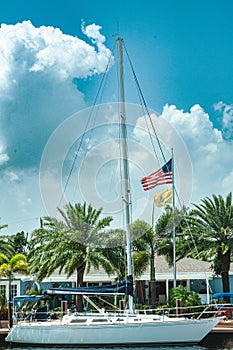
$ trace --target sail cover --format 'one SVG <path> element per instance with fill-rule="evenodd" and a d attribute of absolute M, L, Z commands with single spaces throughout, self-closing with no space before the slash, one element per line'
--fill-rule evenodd
<path fill-rule="evenodd" d="M 45 296 L 41 295 L 43 296 L 35 295 L 24 295 L 20 296 L 17 296 L 13 298 L 13 302 L 15 307 L 19 307 L 20 303 L 23 302 L 36 302 L 45 298 Z"/>
<path fill-rule="evenodd" d="M 74 295 L 78 294 L 87 295 L 107 295 L 111 294 L 118 295 L 129 295 L 133 296 L 133 277 L 128 275 L 125 279 L 117 283 L 100 286 L 85 287 L 71 288 L 51 288 L 47 290 L 46 294 L 52 295 L 57 294 L 61 295 L 62 294 L 67 294 Z"/>

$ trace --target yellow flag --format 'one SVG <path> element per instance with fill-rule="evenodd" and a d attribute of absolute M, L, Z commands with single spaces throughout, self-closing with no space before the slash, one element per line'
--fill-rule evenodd
<path fill-rule="evenodd" d="M 154 201 L 156 206 L 158 207 L 162 207 L 172 202 L 172 188 L 169 189 L 161 192 L 160 192 L 154 195 Z"/>

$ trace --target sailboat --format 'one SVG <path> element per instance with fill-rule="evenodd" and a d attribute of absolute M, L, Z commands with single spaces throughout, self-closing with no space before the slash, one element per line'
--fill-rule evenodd
<path fill-rule="evenodd" d="M 187 317 L 179 315 L 160 314 L 146 314 L 137 312 L 134 308 L 133 297 L 133 276 L 131 257 L 130 214 L 129 179 L 129 169 L 127 152 L 126 121 L 123 73 L 123 38 L 117 38 L 118 50 L 119 84 L 120 99 L 119 110 L 121 121 L 123 166 L 124 174 L 124 200 L 126 224 L 127 262 L 127 268 L 128 276 L 124 281 L 110 285 L 95 287 L 71 288 L 52 288 L 47 291 L 46 295 L 83 295 L 89 302 L 91 296 L 102 295 L 128 295 L 127 309 L 123 311 L 109 312 L 97 308 L 97 312 L 67 313 L 59 320 L 47 319 L 41 319 L 35 316 L 24 320 L 16 320 L 5 340 L 11 343 L 34 345 L 82 346 L 145 346 L 153 344 L 198 344 L 222 319 L 213 315 L 210 317 L 204 317 L 208 314 L 203 313 L 197 317 Z M 20 302 L 20 297 L 16 300 L 16 302 Z"/>

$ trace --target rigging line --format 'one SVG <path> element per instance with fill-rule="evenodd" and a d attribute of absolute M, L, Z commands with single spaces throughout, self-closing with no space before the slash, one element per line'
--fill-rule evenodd
<path fill-rule="evenodd" d="M 100 87 L 96 95 L 93 105 L 93 111 L 95 106 L 96 108 L 98 97 L 99 99 L 98 104 L 100 104 L 102 100 L 103 94 L 103 92 L 107 83 L 107 79 L 108 77 L 107 73 L 110 66 L 111 60 L 112 60 L 112 56 L 110 56 L 102 79 L 100 85 Z M 91 138 L 93 132 L 93 128 L 95 124 L 97 113 L 99 109 L 99 106 L 98 109 L 94 115 L 92 126 L 92 127 L 89 134 L 90 135 L 89 138 Z M 110 52 L 114 52 L 116 45 L 116 43 L 115 43 L 112 51 Z"/>
<path fill-rule="evenodd" d="M 185 208 L 184 215 L 184 220 L 187 226 L 188 232 L 189 233 L 191 238 L 191 242 L 193 243 L 193 246 L 196 252 L 198 258 L 200 259 L 200 252 L 199 252 L 194 238 L 188 222 L 186 217 L 187 209 L 189 208 Z M 203 271 L 204 277 L 205 275 L 206 280 L 208 280 L 208 277 L 205 271 Z M 192 250 L 190 245 L 188 241 L 188 244 L 190 251 Z M 209 287 L 210 292 L 212 292 L 212 289 L 210 284 Z M 182 232 L 183 234 L 183 231 Z"/>
<path fill-rule="evenodd" d="M 109 186 L 109 192 L 112 189 L 113 185 L 114 177 L 116 180 L 116 174 L 119 172 L 117 171 L 118 165 L 118 161 L 116 161 L 116 163 L 114 167 L 114 169 L 112 173 L 111 180 Z M 121 160 L 121 149 L 119 139 L 120 141 L 120 131 L 119 114 L 119 103 L 118 106 L 117 104 L 118 108 L 118 109 L 117 113 L 118 117 L 118 124 L 117 122 L 118 128 L 118 138 L 117 136 L 118 143 L 117 141 L 118 145 L 120 157 Z M 120 169 L 120 177 L 122 178 L 121 166 Z M 115 42 L 115 46 L 114 51 L 116 47 L 116 40 Z"/>
<path fill-rule="evenodd" d="M 103 76 L 101 80 L 100 85 L 97 91 L 97 93 L 95 97 L 94 102 L 93 104 L 86 123 L 83 134 L 82 134 L 80 142 L 77 150 L 75 154 L 74 159 L 72 163 L 71 168 L 68 175 L 61 198 L 59 202 L 58 206 L 59 208 L 64 197 L 65 192 L 67 188 L 71 175 L 74 169 L 75 164 L 82 145 L 84 140 L 85 135 L 89 125 L 92 116 L 94 112 L 94 107 L 96 106 L 102 87 L 103 87 L 106 76 L 106 74 L 109 68 L 112 57 L 112 56 L 110 53 L 109 59 L 106 66 Z"/>
<path fill-rule="evenodd" d="M 196 250 L 196 253 L 199 258 L 200 254 L 198 250 L 193 236 L 191 231 L 190 226 L 185 216 L 184 218 L 187 225 L 188 231 L 191 237 L 192 242 L 195 250 Z M 181 208 L 182 208 L 182 204 L 178 193 L 175 186 L 174 185 L 174 189 L 179 203 Z M 184 215 L 185 213 L 186 215 L 187 210 L 186 208 Z M 191 250 L 191 247 L 190 248 Z"/>
<path fill-rule="evenodd" d="M 144 118 L 146 125 L 149 135 L 152 145 L 154 152 L 155 155 L 158 162 L 159 163 L 160 163 L 159 160 L 158 155 L 156 151 L 154 141 L 151 133 L 150 130 L 147 119 L 145 118 Z"/>
<path fill-rule="evenodd" d="M 91 140 L 94 129 L 96 118 L 96 117 L 98 114 L 99 109 L 101 101 L 102 101 L 103 93 L 104 90 L 107 83 L 107 79 L 108 77 L 107 72 L 109 68 L 112 58 L 110 55 L 108 63 L 105 70 L 103 77 L 100 84 L 100 87 L 96 95 L 93 105 L 91 113 L 94 115 L 92 125 L 89 129 L 89 140 Z M 74 193 L 76 193 L 78 185 L 78 181 L 77 180 Z M 113 52 L 114 52 L 116 46 L 116 42 L 115 42 L 112 50 L 110 51 Z M 86 155 L 88 150 L 87 146 L 84 153 L 84 158 Z M 97 105 L 97 99 L 98 101 L 98 105 L 97 109 L 94 114 L 94 109 Z M 98 99 L 98 95 L 100 96 Z M 89 142 L 90 144 L 90 141 Z"/>
<path fill-rule="evenodd" d="M 160 163 L 156 150 L 153 138 L 148 124 L 147 118 L 145 118 L 146 113 L 147 114 L 144 106 L 143 103 L 140 92 L 138 88 L 138 86 L 136 83 L 136 87 L 138 95 L 138 96 L 141 106 L 143 112 L 144 118 L 146 125 L 148 131 L 152 146 L 154 153 L 158 162 L 159 163 Z"/>
<path fill-rule="evenodd" d="M 160 142 L 156 131 L 152 120 L 151 117 L 149 110 L 147 106 L 146 101 L 143 94 L 137 77 L 131 60 L 125 45 L 123 41 L 124 48 L 126 52 L 134 78 L 137 85 L 138 89 L 139 92 L 145 108 L 150 121 L 151 126 L 156 138 L 158 145 L 164 161 L 166 164 L 166 159 Z"/>
<path fill-rule="evenodd" d="M 132 62 L 130 58 L 124 42 L 123 41 L 124 48 L 128 58 L 133 74 L 135 80 L 137 85 L 138 90 L 142 100 L 151 124 L 151 126 L 154 132 L 157 142 L 163 158 L 163 159 L 166 164 L 166 161 L 163 150 L 162 149 L 161 144 L 159 140 L 158 136 L 154 127 L 154 125 L 144 97 L 142 93 L 142 91 L 134 69 L 133 66 Z M 198 256 L 199 256 L 199 253 L 197 248 L 192 234 L 189 226 L 188 226 L 191 236 L 194 246 Z M 181 204 L 181 202 L 176 189 L 174 185 L 174 189 L 178 199 L 180 206 Z M 152 142 L 153 147 L 154 149 L 154 145 Z M 207 274 L 204 271 L 205 275 Z M 148 129 L 148 126 L 147 127 Z M 149 132 L 149 129 L 148 130 Z M 150 136 L 151 138 L 151 135 Z M 156 155 L 156 152 L 155 153 Z"/>
<path fill-rule="evenodd" d="M 121 161 L 120 163 L 120 167 L 117 160 L 115 165 L 114 170 L 112 174 L 111 179 L 109 186 L 110 186 L 109 189 L 110 191 L 112 188 L 114 178 L 114 176 L 116 180 L 116 175 L 118 172 L 117 168 L 118 168 L 119 165 L 119 170 L 121 182 L 122 184 L 122 176 Z M 118 132 L 117 141 L 119 152 L 120 158 L 121 160 L 121 155 L 120 138 L 120 126 L 119 109 L 119 104 L 117 104 L 118 109 L 117 111 L 118 121 L 117 126 L 118 124 Z M 114 51 L 116 48 L 116 40 L 115 42 L 115 46 Z M 118 96 L 119 94 L 119 89 L 118 91 Z M 122 188 L 121 190 L 121 195 L 122 193 Z M 117 69 L 117 73 L 118 75 L 118 71 Z M 123 208 L 122 206 L 122 210 L 123 212 Z M 118 81 L 118 76 L 117 79 Z"/>
<path fill-rule="evenodd" d="M 142 97 L 142 93 L 140 93 L 139 84 L 135 78 L 137 74 L 133 74 L 135 79 L 137 92 L 138 96 L 141 106 L 144 116 L 147 114 L 148 114 L 145 108 L 145 103 L 143 103 Z M 147 119 L 144 117 L 146 125 L 148 131 L 152 146 L 154 153 L 158 162 L 159 163 L 160 163 L 158 157 L 155 147 L 154 141 L 151 133 L 150 128 L 149 128 Z M 124 46 L 127 56 L 129 60 L 132 71 L 134 73 L 134 71 L 132 63 L 129 57 L 129 55 L 127 51 L 125 46 Z"/>
<path fill-rule="evenodd" d="M 200 252 L 199 252 L 196 244 L 192 233 L 190 229 L 190 227 L 188 223 L 186 218 L 185 217 L 185 222 L 186 222 L 188 227 L 188 231 L 191 236 L 191 239 L 194 246 L 194 248 L 196 252 L 198 258 L 200 259 Z M 208 280 L 208 279 L 207 275 L 205 271 L 203 271 L 204 277 L 205 275 L 206 280 Z M 212 294 L 213 292 L 213 291 L 210 284 L 209 285 L 209 289 Z"/>
<path fill-rule="evenodd" d="M 88 143 L 90 144 L 94 130 L 95 123 L 96 121 L 96 117 L 98 114 L 99 110 L 103 95 L 103 92 L 107 83 L 108 74 L 107 76 L 106 72 L 107 74 L 106 70 L 104 74 L 103 80 L 101 83 L 101 88 L 99 92 L 99 97 L 100 95 L 98 102 L 98 107 L 97 105 L 97 98 L 95 99 L 92 112 L 91 112 L 93 115 L 93 120 L 92 125 L 90 125 L 89 131 L 88 136 L 89 134 L 89 139 Z M 84 152 L 84 159 L 87 154 L 88 150 L 88 144 Z M 78 180 L 75 187 L 75 192 L 76 192 L 78 185 Z M 111 59 L 110 57 L 110 60 L 108 64 L 108 68 L 109 67 Z M 95 110 L 95 114 L 94 112 L 94 108 L 96 109 Z M 96 108 L 95 107 L 97 106 L 97 108 Z"/>
<path fill-rule="evenodd" d="M 154 222 L 154 218 L 155 204 L 153 200 L 152 209 L 152 215 L 151 219 L 152 223 L 151 226 L 154 230 L 155 229 Z"/>

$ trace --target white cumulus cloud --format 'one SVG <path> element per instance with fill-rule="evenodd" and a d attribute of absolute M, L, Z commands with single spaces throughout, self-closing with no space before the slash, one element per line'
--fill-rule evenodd
<path fill-rule="evenodd" d="M 49 26 L 36 27 L 29 21 L 25 21 L 15 24 L 1 24 L 0 31 L 0 167 L 3 190 L 1 194 L 1 217 L 4 223 L 9 223 L 9 232 L 13 230 L 10 225 L 12 221 L 11 214 L 12 203 L 14 202 L 14 220 L 25 216 L 25 211 L 29 217 L 45 214 L 40 197 L 38 172 L 42 153 L 48 139 L 57 126 L 74 113 L 85 107 L 84 94 L 79 89 L 79 82 L 84 79 L 104 72 L 111 56 L 111 52 L 105 45 L 105 37 L 100 33 L 101 27 L 95 24 L 81 28 L 86 37 L 82 39 L 63 33 L 60 29 Z M 26 229 L 26 224 L 22 222 L 23 227 L 17 229 Z"/>
<path fill-rule="evenodd" d="M 198 105 L 194 105 L 189 112 L 185 112 L 176 108 L 175 106 L 170 106 L 166 105 L 163 110 L 161 117 L 166 119 L 178 132 L 184 141 L 190 154 L 193 168 L 194 180 L 194 185 L 192 197 L 192 201 L 199 201 L 200 199 L 213 194 L 219 195 L 220 194 L 225 195 L 232 191 L 233 182 L 232 159 L 233 140 L 226 140 L 224 136 L 225 132 L 217 129 L 213 125 L 208 114 Z"/>
<path fill-rule="evenodd" d="M 7 154 L 0 154 L 0 165 L 1 165 L 5 163 L 9 160 L 9 158 Z"/>
<path fill-rule="evenodd" d="M 99 33 L 101 27 L 93 24 L 83 29 L 88 39 L 95 39 L 95 44 L 89 44 L 83 40 L 63 33 L 59 28 L 41 26 L 37 29 L 29 20 L 15 25 L 2 24 L 0 30 L 0 127 L 9 159 L 9 165 L 21 168 L 27 168 L 38 165 L 42 151 L 50 134 L 60 122 L 81 108 L 85 107 L 83 95 L 78 89 L 78 80 L 90 76 L 104 72 L 111 55 L 110 51 L 104 46 L 105 37 Z M 74 85 L 74 77 L 76 82 Z"/>
<path fill-rule="evenodd" d="M 229 105 L 226 104 L 221 101 L 221 102 L 216 103 L 214 106 L 215 110 L 219 112 L 221 115 L 221 122 L 222 126 L 223 134 L 226 139 L 233 139 L 233 104 Z"/>

